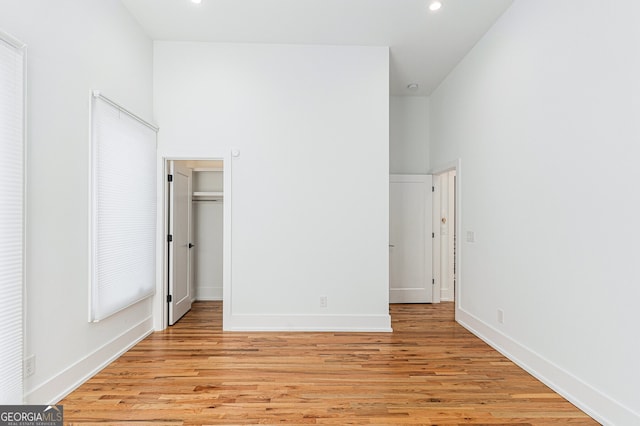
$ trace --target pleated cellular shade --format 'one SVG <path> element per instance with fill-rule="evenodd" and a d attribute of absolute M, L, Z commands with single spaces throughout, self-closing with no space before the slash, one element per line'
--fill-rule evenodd
<path fill-rule="evenodd" d="M 25 150 L 24 113 L 24 75 L 25 49 L 4 35 L 0 33 L 0 301 L 0 397 L 0 405 L 9 404 L 21 404 L 23 400 L 23 319 L 24 258 L 24 154 Z"/>
<path fill-rule="evenodd" d="M 92 98 L 92 153 L 91 238 L 92 242 L 91 265 L 91 298 L 90 321 L 99 321 L 152 295 L 155 287 L 156 191 L 156 130 L 107 99 L 95 94 Z"/>

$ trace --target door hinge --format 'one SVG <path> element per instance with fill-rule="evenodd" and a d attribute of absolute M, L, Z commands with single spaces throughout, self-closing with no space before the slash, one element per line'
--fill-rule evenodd
<path fill-rule="evenodd" d="M 173 237 L 170 233 L 167 237 L 167 241 L 170 242 L 174 241 L 173 240 Z"/>
<path fill-rule="evenodd" d="M 432 238 L 435 238 L 435 234 L 436 233 L 432 232 Z"/>
<path fill-rule="evenodd" d="M 167 303 L 171 303 L 172 301 L 172 295 L 167 295 Z"/>
<path fill-rule="evenodd" d="M 168 182 L 173 182 L 173 176 L 172 174 L 168 174 Z"/>
<path fill-rule="evenodd" d="M 435 285 L 435 279 L 432 279 L 432 285 Z"/>
<path fill-rule="evenodd" d="M 435 192 L 435 186 L 432 186 L 432 192 Z"/>

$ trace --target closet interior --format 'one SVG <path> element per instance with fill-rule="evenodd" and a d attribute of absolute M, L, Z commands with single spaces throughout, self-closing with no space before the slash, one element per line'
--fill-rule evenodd
<path fill-rule="evenodd" d="M 192 201 L 190 231 L 193 247 L 190 254 L 191 294 L 193 300 L 223 300 L 223 208 L 224 204 L 223 183 L 223 160 L 199 160 L 197 161 L 184 161 L 185 165 L 191 170 L 192 178 L 191 186 L 192 190 Z"/>

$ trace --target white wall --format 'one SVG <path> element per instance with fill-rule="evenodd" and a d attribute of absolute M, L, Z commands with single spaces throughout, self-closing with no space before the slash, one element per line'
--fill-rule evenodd
<path fill-rule="evenodd" d="M 335 329 L 388 330 L 388 198 L 389 142 L 388 48 L 384 47 L 355 47 L 256 45 L 156 42 L 154 56 L 154 111 L 161 130 L 159 136 L 159 157 L 186 158 L 225 158 L 225 276 L 225 329 Z M 240 157 L 230 158 L 230 148 L 239 149 Z M 320 296 L 327 296 L 327 308 L 320 307 Z"/>
<path fill-rule="evenodd" d="M 390 103 L 389 123 L 390 129 L 390 174 L 425 174 L 429 172 L 430 165 L 429 160 L 429 97 L 408 97 L 390 96 Z"/>
<path fill-rule="evenodd" d="M 0 27 L 28 45 L 28 96 L 27 281 L 26 356 L 36 355 L 36 373 L 26 380 L 26 402 L 44 404 L 54 402 L 105 362 L 126 348 L 151 329 L 151 300 L 140 303 L 98 324 L 88 324 L 88 208 L 89 106 L 91 89 L 100 89 L 103 93 L 144 117 L 150 118 L 152 111 L 152 45 L 118 0 L 85 1 L 81 0 L 31 0 L 15 1 L 1 0 Z"/>
<path fill-rule="evenodd" d="M 431 165 L 436 167 L 461 157 L 462 221 L 462 280 L 458 295 L 458 319 L 507 353 L 596 418 L 607 424 L 640 424 L 640 340 L 636 338 L 640 315 L 636 302 L 640 299 L 640 273 L 637 267 L 640 235 L 640 192 L 635 188 L 640 180 L 640 119 L 640 49 L 640 4 L 635 0 L 620 0 L 606 5 L 594 0 L 538 1 L 517 1 L 440 86 L 431 98 Z M 464 242 L 465 231 L 475 231 L 476 243 Z M 497 322 L 497 309 L 504 310 L 504 324 Z"/>

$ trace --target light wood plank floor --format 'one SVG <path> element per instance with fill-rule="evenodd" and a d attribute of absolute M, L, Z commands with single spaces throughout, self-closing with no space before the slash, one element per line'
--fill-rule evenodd
<path fill-rule="evenodd" d="M 453 304 L 427 305 L 391 305 L 394 333 L 221 333 L 221 304 L 217 302 L 197 302 L 192 310 L 174 327 L 151 335 L 63 400 L 65 421 L 74 424 L 198 425 L 271 424 L 371 424 L 382 425 L 507 424 L 530 425 L 569 424 L 592 425 L 597 423 L 564 399 L 468 332 L 453 321 Z"/>

